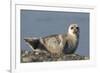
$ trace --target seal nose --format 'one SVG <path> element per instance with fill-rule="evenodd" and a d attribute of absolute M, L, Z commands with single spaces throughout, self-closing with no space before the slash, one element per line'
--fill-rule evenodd
<path fill-rule="evenodd" d="M 74 29 L 74 33 L 77 33 L 77 29 Z"/>
<path fill-rule="evenodd" d="M 74 33 L 78 33 L 79 31 L 79 27 L 75 27 L 77 28 L 74 28 Z"/>

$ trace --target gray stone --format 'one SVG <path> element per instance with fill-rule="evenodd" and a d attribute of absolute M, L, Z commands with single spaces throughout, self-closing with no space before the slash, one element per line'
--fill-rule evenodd
<path fill-rule="evenodd" d="M 89 60 L 89 57 L 83 56 L 81 56 L 77 54 L 62 54 L 59 56 L 54 56 L 49 53 L 49 52 L 43 50 L 39 50 L 37 51 L 27 51 L 27 53 L 22 51 L 21 54 L 21 61 L 22 63 L 35 62 L 42 62 L 55 61 L 68 61 L 71 60 L 69 61 L 74 60 Z"/>

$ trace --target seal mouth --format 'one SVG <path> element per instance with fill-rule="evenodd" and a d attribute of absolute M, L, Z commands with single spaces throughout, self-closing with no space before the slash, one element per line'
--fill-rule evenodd
<path fill-rule="evenodd" d="M 78 33 L 78 30 L 77 29 L 74 29 L 73 33 L 76 33 L 74 34 Z"/>
<path fill-rule="evenodd" d="M 74 33 L 76 34 L 79 33 L 79 27 L 76 27 L 73 32 Z"/>

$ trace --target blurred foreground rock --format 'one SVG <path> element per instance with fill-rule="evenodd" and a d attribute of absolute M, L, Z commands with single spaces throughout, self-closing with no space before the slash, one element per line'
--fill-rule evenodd
<path fill-rule="evenodd" d="M 81 56 L 77 54 L 63 54 L 59 56 L 54 55 L 56 56 L 50 55 L 51 54 L 43 50 L 36 50 L 34 51 L 21 51 L 21 61 L 22 63 L 35 62 L 41 62 L 54 61 L 63 61 L 76 60 L 88 60 L 89 58 L 90 57 L 82 56 Z"/>

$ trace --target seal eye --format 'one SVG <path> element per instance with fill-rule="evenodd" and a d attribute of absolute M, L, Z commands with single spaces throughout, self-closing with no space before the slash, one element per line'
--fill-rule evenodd
<path fill-rule="evenodd" d="M 76 27 L 77 30 L 79 30 L 79 27 Z"/>
<path fill-rule="evenodd" d="M 74 27 L 71 27 L 72 30 Z"/>

